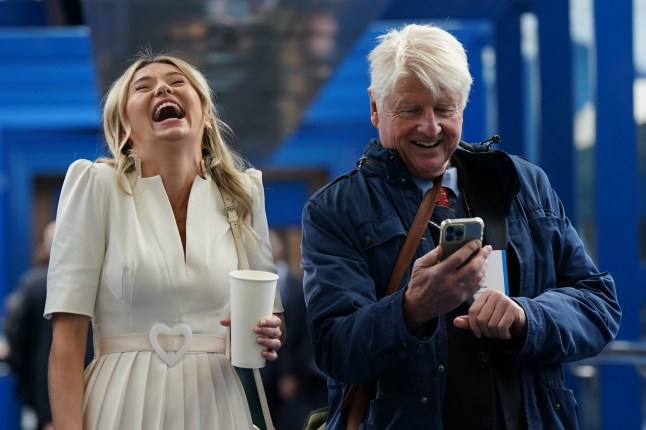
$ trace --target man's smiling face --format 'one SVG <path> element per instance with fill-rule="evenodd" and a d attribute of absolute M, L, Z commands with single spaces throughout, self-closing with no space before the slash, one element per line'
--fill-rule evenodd
<path fill-rule="evenodd" d="M 391 95 L 385 96 L 380 110 L 371 95 L 371 120 L 374 126 L 378 128 L 381 142 L 384 147 L 394 149 L 401 158 L 412 175 L 426 179 L 433 179 L 439 176 L 445 169 L 451 156 L 458 146 L 461 137 L 463 116 L 463 109 L 457 98 L 448 96 L 438 100 L 421 82 L 417 77 L 412 75 L 402 78 L 395 86 Z"/>

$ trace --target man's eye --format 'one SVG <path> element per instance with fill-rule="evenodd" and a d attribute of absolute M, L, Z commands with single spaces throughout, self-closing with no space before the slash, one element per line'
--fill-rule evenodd
<path fill-rule="evenodd" d="M 437 114 L 443 117 L 448 118 L 452 117 L 456 112 L 456 109 L 452 108 L 439 108 L 437 109 L 436 110 Z"/>
<path fill-rule="evenodd" d="M 398 111 L 400 116 L 410 116 L 415 114 L 419 112 L 419 109 L 415 108 L 407 108 L 405 109 L 401 109 Z"/>

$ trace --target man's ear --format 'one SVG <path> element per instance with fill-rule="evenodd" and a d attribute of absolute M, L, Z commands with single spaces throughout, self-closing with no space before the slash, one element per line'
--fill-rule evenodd
<path fill-rule="evenodd" d="M 372 94 L 371 90 L 368 90 L 368 91 L 370 98 L 370 113 L 371 111 L 370 120 L 371 122 L 375 128 L 378 128 L 378 117 L 377 104 Z"/>

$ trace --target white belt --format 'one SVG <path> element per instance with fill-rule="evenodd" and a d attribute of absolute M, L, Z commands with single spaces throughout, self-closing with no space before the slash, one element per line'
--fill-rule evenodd
<path fill-rule="evenodd" d="M 137 334 L 99 338 L 95 345 L 95 355 L 98 356 L 113 353 L 139 351 L 154 351 L 168 366 L 172 366 L 178 362 L 186 352 L 206 352 L 224 354 L 226 349 L 226 339 L 215 335 L 193 335 L 189 326 L 183 324 L 170 328 L 163 324 L 154 324 L 149 334 Z"/>

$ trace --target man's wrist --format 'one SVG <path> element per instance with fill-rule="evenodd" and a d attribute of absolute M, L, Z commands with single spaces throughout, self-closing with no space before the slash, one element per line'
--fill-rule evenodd
<path fill-rule="evenodd" d="M 423 328 L 426 321 L 423 317 L 419 316 L 415 308 L 412 304 L 413 300 L 408 297 L 408 292 L 407 290 L 402 299 L 402 310 L 404 322 L 408 330 L 412 334 L 416 333 Z"/>

